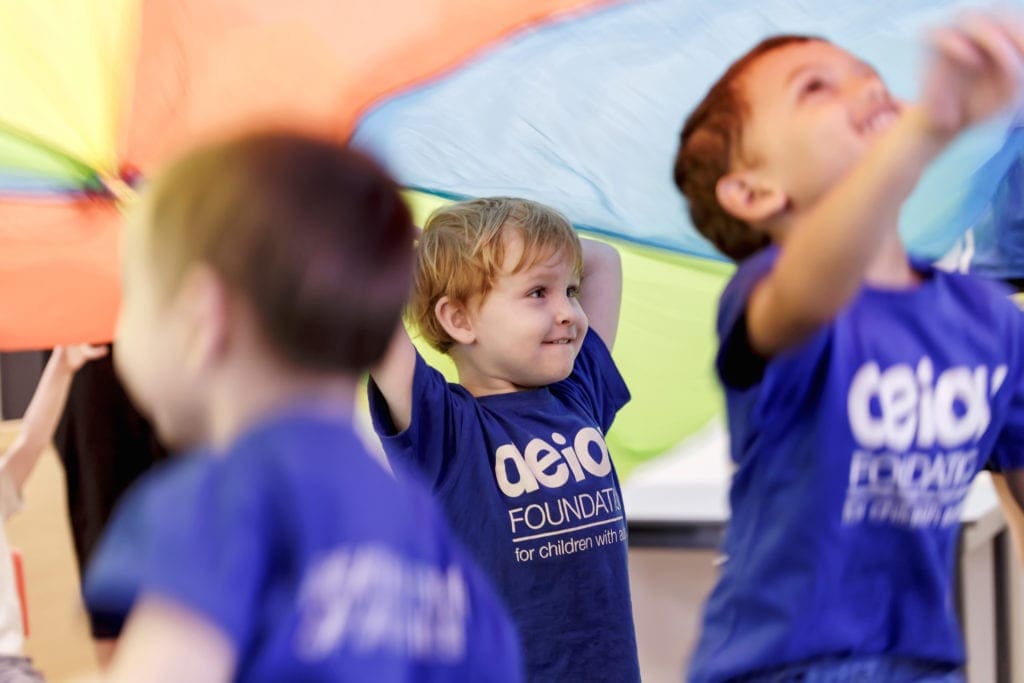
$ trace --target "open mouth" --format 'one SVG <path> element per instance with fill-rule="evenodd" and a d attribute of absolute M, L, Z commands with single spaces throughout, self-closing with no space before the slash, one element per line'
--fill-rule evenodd
<path fill-rule="evenodd" d="M 877 108 L 868 115 L 860 120 L 855 126 L 859 134 L 864 135 L 873 135 L 885 130 L 891 126 L 899 117 L 899 109 L 894 103 L 888 102 Z"/>
<path fill-rule="evenodd" d="M 553 340 L 543 342 L 544 344 L 551 345 L 567 345 L 573 343 L 576 339 L 565 338 Z"/>

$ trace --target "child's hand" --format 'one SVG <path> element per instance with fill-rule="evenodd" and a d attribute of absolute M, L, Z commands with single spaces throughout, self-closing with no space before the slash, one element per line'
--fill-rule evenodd
<path fill-rule="evenodd" d="M 105 356 L 109 351 L 109 347 L 105 345 L 80 344 L 56 347 L 53 353 L 56 361 L 67 371 L 72 374 L 78 371 L 85 363 Z"/>
<path fill-rule="evenodd" d="M 921 104 L 931 132 L 939 137 L 951 137 L 968 126 L 986 119 L 1019 99 L 1024 72 L 1024 24 L 1017 17 L 975 13 L 966 16 L 955 25 L 938 30 L 932 36 L 933 53 L 927 66 Z"/>

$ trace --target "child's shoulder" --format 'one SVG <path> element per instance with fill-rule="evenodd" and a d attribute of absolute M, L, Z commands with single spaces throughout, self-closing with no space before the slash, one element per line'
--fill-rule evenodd
<path fill-rule="evenodd" d="M 736 269 L 720 294 L 717 322 L 717 328 L 720 336 L 728 333 L 743 316 L 749 298 L 756 284 L 771 271 L 779 255 L 778 245 L 770 245 L 737 263 Z"/>
<path fill-rule="evenodd" d="M 735 298 L 746 298 L 755 284 L 770 272 L 779 256 L 780 251 L 778 245 L 769 245 L 737 263 L 736 268 L 726 285 L 721 297 L 723 303 Z"/>
<path fill-rule="evenodd" d="M 755 276 L 759 277 L 765 275 L 774 265 L 780 254 L 780 247 L 776 244 L 770 244 L 736 263 L 736 268 L 730 280 L 730 285 L 735 281 Z"/>
<path fill-rule="evenodd" d="M 1013 291 L 1006 283 L 977 275 L 943 271 L 935 268 L 933 276 L 938 285 L 930 288 L 933 299 L 925 303 L 923 315 L 938 314 L 931 317 L 939 324 L 954 326 L 975 340 L 994 339 L 1011 353 L 1016 355 L 1017 343 L 1024 343 L 1024 315 L 1012 297 Z M 956 344 L 961 335 L 949 336 L 950 344 Z"/>
<path fill-rule="evenodd" d="M 1020 310 L 1012 298 L 1014 290 L 1004 282 L 970 273 L 950 272 L 935 268 L 932 275 L 946 284 L 944 289 L 960 299 L 966 307 L 982 312 L 987 312 L 999 316 L 1010 316 L 1015 320 L 1020 316 Z"/>
<path fill-rule="evenodd" d="M 598 333 L 592 328 L 587 332 L 573 366 L 573 370 L 567 378 L 550 386 L 552 393 L 560 399 L 567 408 L 573 406 L 581 408 L 584 413 L 594 416 L 607 429 L 616 414 L 631 398 L 631 394 L 623 376 L 614 359 L 611 351 Z"/>
<path fill-rule="evenodd" d="M 944 279 L 953 285 L 966 291 L 971 291 L 980 296 L 995 298 L 1001 300 L 1007 299 L 1013 292 L 1012 288 L 1004 282 L 972 273 L 966 273 L 955 271 L 950 271 L 935 267 L 933 271 L 937 277 Z"/>

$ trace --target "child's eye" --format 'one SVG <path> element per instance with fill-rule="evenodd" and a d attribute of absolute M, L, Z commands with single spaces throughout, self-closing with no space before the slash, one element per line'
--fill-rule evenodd
<path fill-rule="evenodd" d="M 531 290 L 528 294 L 529 297 L 534 298 L 543 298 L 546 293 L 546 289 L 543 287 L 538 287 L 538 288 Z"/>
<path fill-rule="evenodd" d="M 572 298 L 578 298 L 581 289 L 577 286 L 569 286 L 566 291 L 567 297 Z"/>
<path fill-rule="evenodd" d="M 828 83 L 823 77 L 812 77 L 803 83 L 800 89 L 800 95 L 802 96 L 812 94 L 824 90 L 828 87 Z"/>

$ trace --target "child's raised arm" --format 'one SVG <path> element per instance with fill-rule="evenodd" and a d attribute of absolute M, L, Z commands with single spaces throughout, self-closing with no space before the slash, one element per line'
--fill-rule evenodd
<path fill-rule="evenodd" d="M 401 322 L 394 333 L 384 358 L 369 373 L 386 401 L 395 430 L 401 432 L 410 425 L 412 414 L 412 389 L 416 358 L 416 351 L 404 326 Z"/>
<path fill-rule="evenodd" d="M 619 322 L 622 290 L 622 271 L 620 255 L 615 248 L 607 244 L 588 239 L 581 239 L 584 261 L 584 268 L 580 296 L 580 303 L 589 320 L 590 325 L 598 334 L 610 350 L 614 347 Z"/>
<path fill-rule="evenodd" d="M 22 420 L 21 429 L 15 440 L 2 457 L 0 464 L 19 492 L 36 464 L 40 455 L 51 442 L 66 401 L 71 381 L 75 372 L 87 362 L 105 356 L 109 349 L 103 346 L 79 345 L 75 346 L 58 347 L 53 351 Z"/>
<path fill-rule="evenodd" d="M 905 108 L 901 116 L 851 170 L 819 201 L 793 222 L 773 270 L 754 289 L 748 302 L 747 321 L 749 340 L 754 350 L 769 357 L 802 341 L 833 318 L 858 291 L 873 260 L 887 244 L 899 239 L 895 232 L 899 210 L 929 162 L 963 128 L 984 119 L 1011 103 L 1018 93 L 1024 62 L 1024 29 L 1010 18 L 974 15 L 955 26 L 935 34 L 920 105 Z"/>

